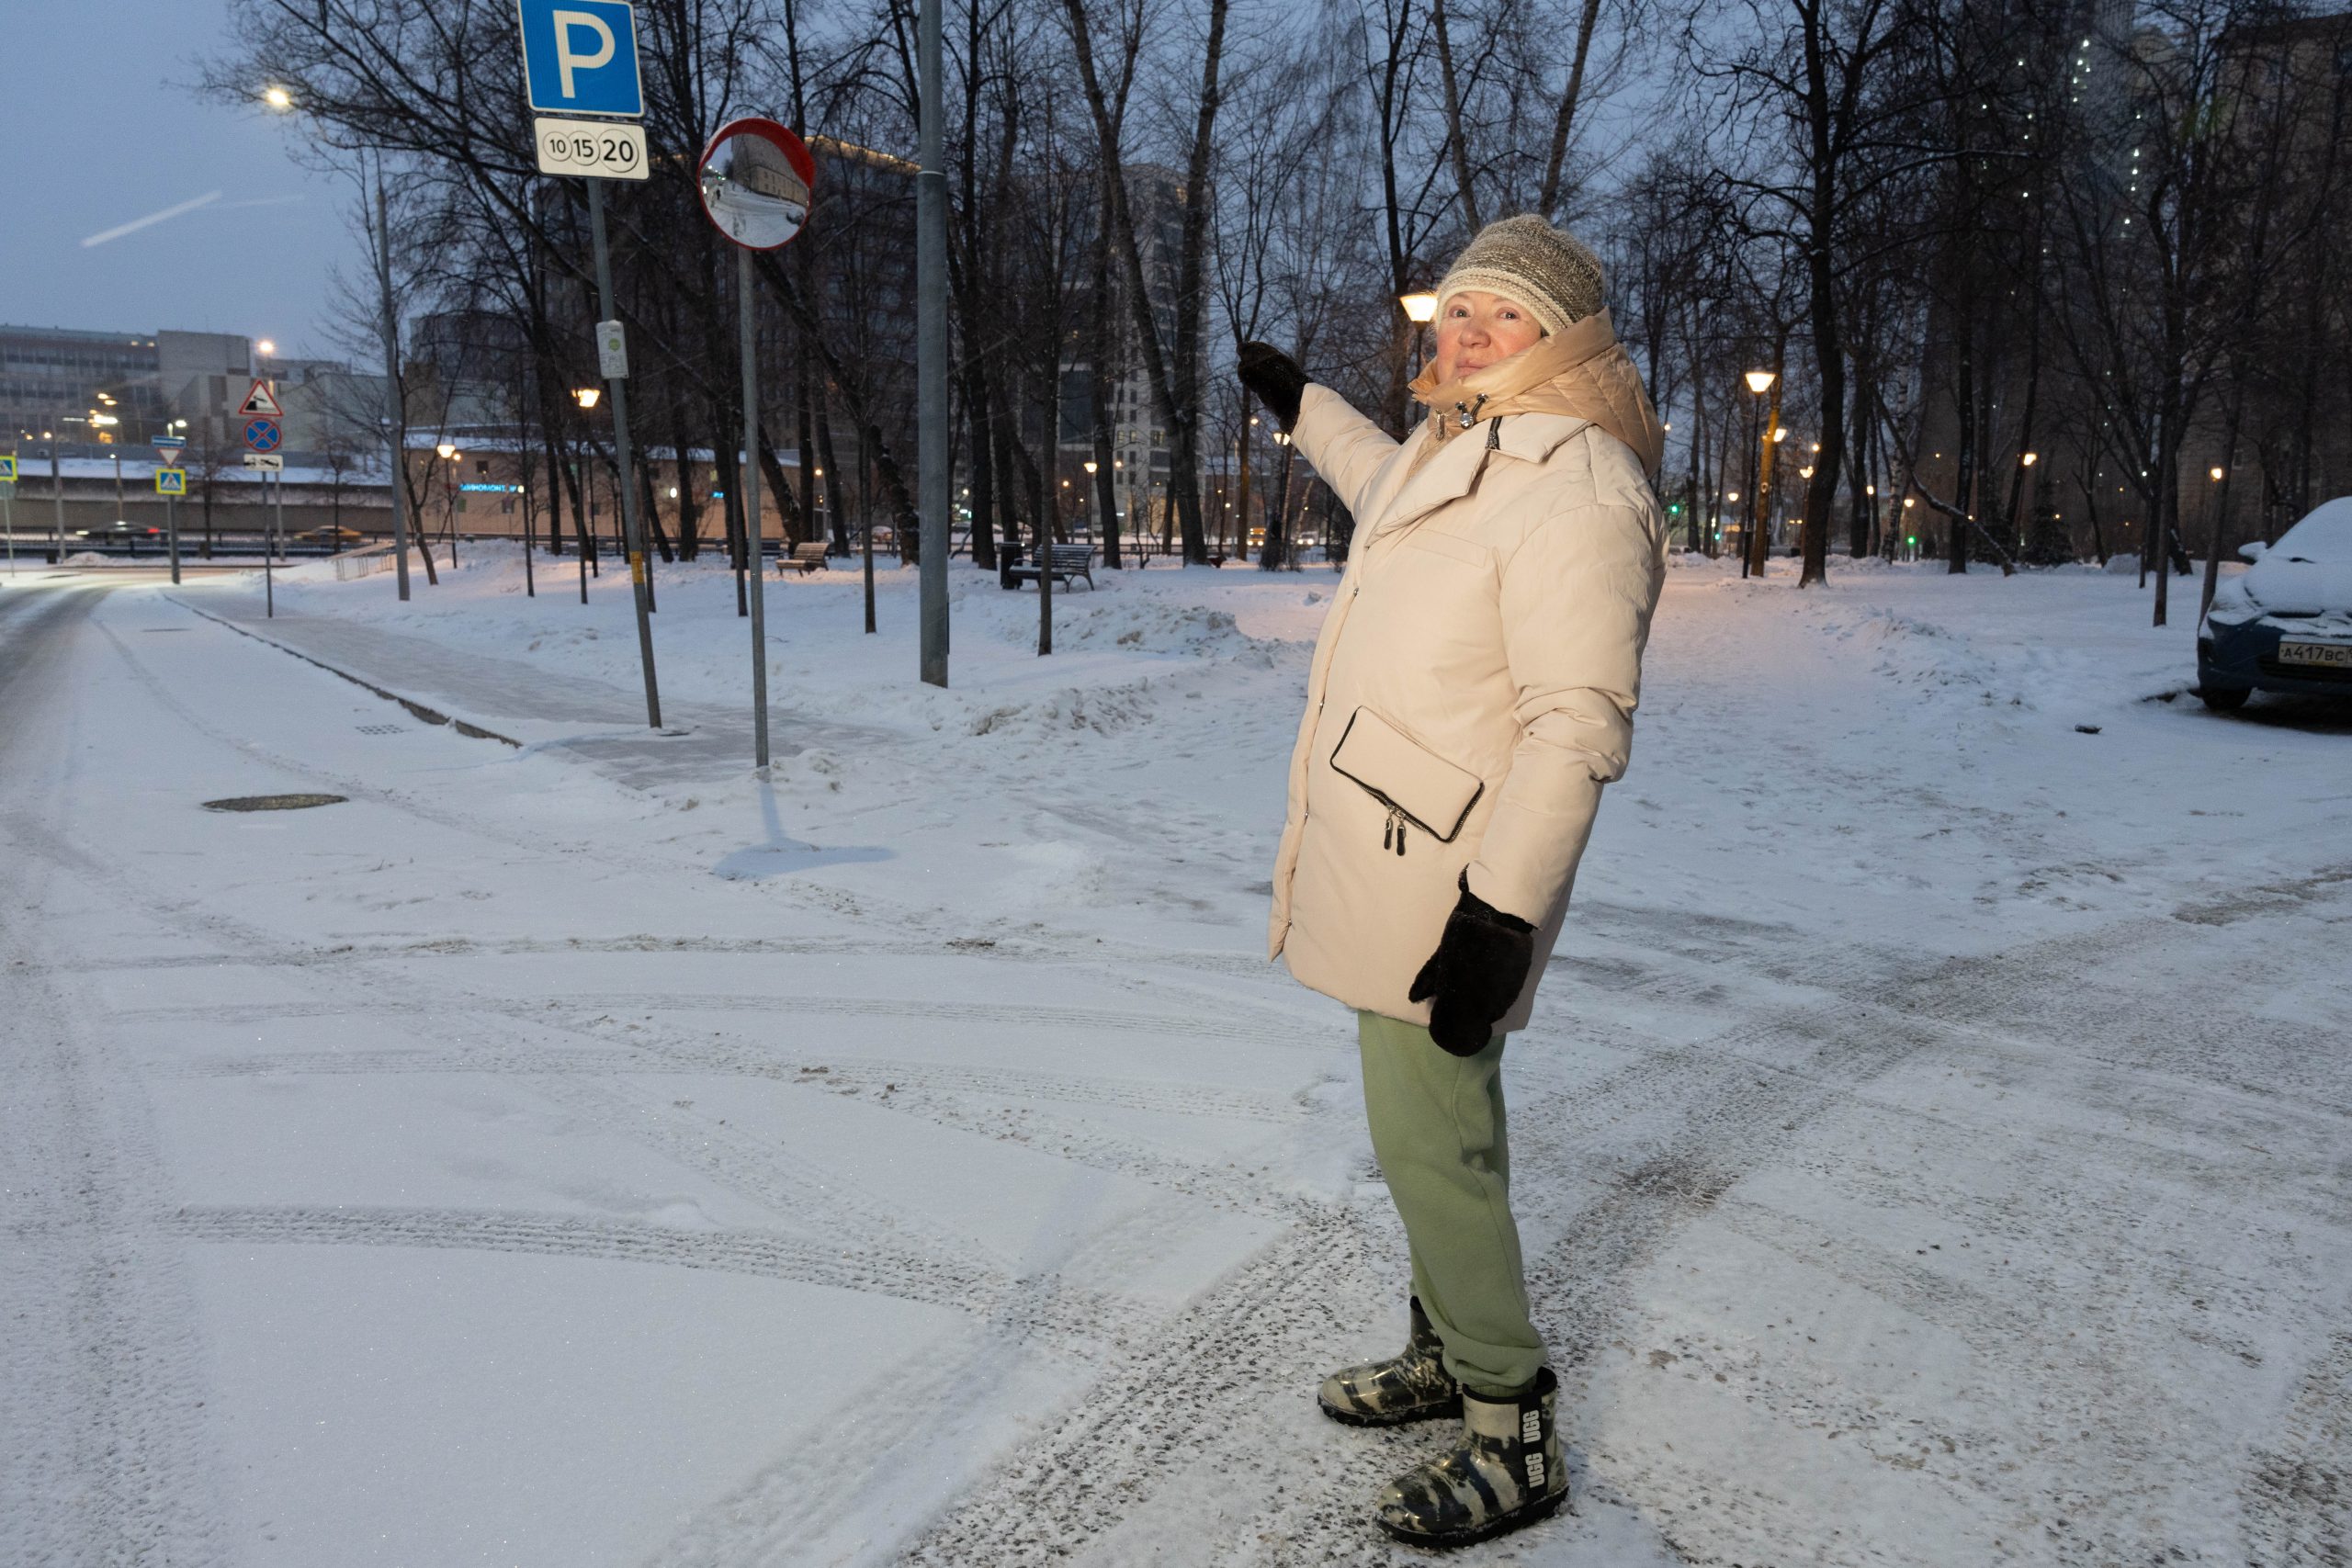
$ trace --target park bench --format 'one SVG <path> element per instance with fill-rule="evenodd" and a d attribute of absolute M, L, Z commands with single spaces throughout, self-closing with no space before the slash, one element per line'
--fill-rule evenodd
<path fill-rule="evenodd" d="M 804 575 L 827 566 L 828 546 L 823 540 L 813 540 L 794 546 L 787 559 L 778 562 L 780 573 L 787 566 L 797 569 Z"/>
<path fill-rule="evenodd" d="M 1066 584 L 1077 577 L 1086 580 L 1091 591 L 1096 587 L 1091 574 L 1095 554 L 1094 547 L 1081 544 L 1055 544 L 1048 546 L 1051 574 L 1056 581 Z M 1000 580 L 1001 588 L 1012 591 L 1023 581 L 1036 581 L 1041 574 L 1039 565 L 1026 559 L 1024 547 L 1008 547 L 1001 558 Z"/>

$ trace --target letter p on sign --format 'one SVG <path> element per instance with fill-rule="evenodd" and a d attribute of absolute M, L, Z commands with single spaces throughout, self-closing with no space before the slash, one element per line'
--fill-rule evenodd
<path fill-rule="evenodd" d="M 616 47 L 613 32 L 605 23 L 593 13 L 571 10 L 558 10 L 553 13 L 558 66 L 564 97 L 573 100 L 577 96 L 575 72 L 593 70 L 611 63 Z M 574 51 L 575 32 L 591 33 L 598 39 L 594 53 L 580 53 Z"/>
<path fill-rule="evenodd" d="M 643 114 L 632 6 L 626 0 L 516 0 L 530 107 L 543 113 L 578 113 L 636 118 Z"/>

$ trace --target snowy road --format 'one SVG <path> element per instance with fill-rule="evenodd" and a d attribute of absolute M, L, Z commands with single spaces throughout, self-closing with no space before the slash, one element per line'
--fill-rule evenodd
<path fill-rule="evenodd" d="M 1313 1413 L 1315 1377 L 1396 1337 L 1402 1247 L 1360 1128 L 1349 1021 L 1257 962 L 1283 757 L 1325 578 L 1146 571 L 1069 595 L 1055 661 L 1021 653 L 1033 598 L 960 582 L 956 693 L 909 690 L 906 636 L 860 643 L 851 583 L 772 588 L 784 757 L 767 785 L 742 770 L 731 592 L 717 573 L 665 581 L 661 639 L 677 737 L 631 729 L 626 598 L 524 601 L 487 566 L 399 612 L 378 583 L 282 585 L 276 626 L 241 583 L 0 591 L 0 924 L 6 1125 L 0 1140 L 0 1563 L 1307 1563 L 1409 1561 L 1364 1524 L 1368 1495 L 1433 1438 L 1336 1429 Z M 2352 1540 L 2352 804 L 2344 715 L 2304 707 L 2228 721 L 2161 700 L 2186 638 L 2144 634 L 2128 581 L 1853 573 L 1815 596 L 1692 570 L 1668 587 L 1634 773 L 1611 793 L 1537 1018 L 1510 1066 L 1518 1196 L 1581 1511 L 1476 1555 L 1528 1563 L 2344 1563 Z M 257 639 L 259 635 L 526 745 L 466 738 Z M 300 814 L 220 815 L 203 800 L 295 789 L 350 797 Z M 885 626 L 906 626 L 910 582 L 890 578 Z"/>

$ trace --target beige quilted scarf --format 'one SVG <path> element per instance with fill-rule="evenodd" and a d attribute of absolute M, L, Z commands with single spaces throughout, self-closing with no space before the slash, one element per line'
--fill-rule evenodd
<path fill-rule="evenodd" d="M 1433 362 L 1408 389 L 1430 411 L 1421 445 L 1411 463 L 1416 470 L 1450 437 L 1487 419 L 1521 412 L 1556 413 L 1588 420 L 1623 443 L 1636 455 L 1647 473 L 1655 473 L 1663 458 L 1663 432 L 1629 355 L 1616 338 L 1608 311 L 1604 310 L 1542 339 L 1519 354 L 1439 386 Z"/>

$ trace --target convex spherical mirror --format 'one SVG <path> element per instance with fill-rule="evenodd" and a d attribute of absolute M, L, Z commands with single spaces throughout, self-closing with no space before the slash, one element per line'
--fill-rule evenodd
<path fill-rule="evenodd" d="M 808 220 L 815 170 L 813 159 L 798 135 L 773 119 L 749 116 L 722 125 L 707 147 L 699 169 L 698 185 L 704 209 L 723 235 L 738 245 L 755 250 L 775 250 L 793 239 Z"/>

